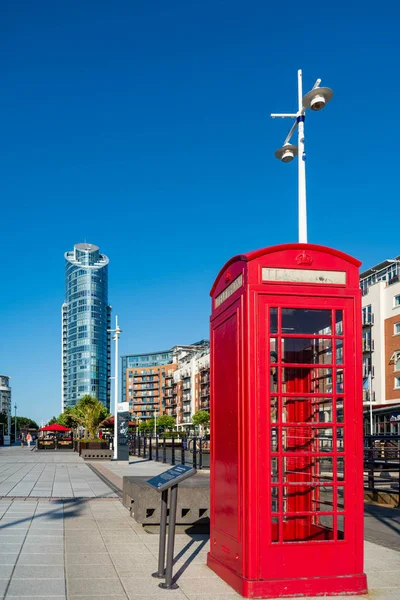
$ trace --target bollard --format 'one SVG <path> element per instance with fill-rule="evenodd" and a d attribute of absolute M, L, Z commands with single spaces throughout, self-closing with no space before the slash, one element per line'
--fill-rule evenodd
<path fill-rule="evenodd" d="M 181 448 L 181 464 L 184 465 L 185 465 L 185 441 L 182 437 Z"/>
<path fill-rule="evenodd" d="M 176 438 L 172 437 L 171 450 L 171 465 L 175 465 L 175 439 Z"/>
<path fill-rule="evenodd" d="M 164 436 L 163 441 L 163 461 L 161 462 L 165 463 L 167 462 L 166 455 L 166 440 Z"/>
<path fill-rule="evenodd" d="M 197 448 L 196 441 L 197 443 L 197 438 L 193 438 L 193 468 L 196 469 L 197 469 Z"/>
<path fill-rule="evenodd" d="M 152 435 L 150 435 L 149 440 L 149 460 L 152 460 Z"/>
<path fill-rule="evenodd" d="M 147 438 L 148 437 L 144 436 L 143 447 L 143 458 L 146 458 L 146 454 Z"/>
<path fill-rule="evenodd" d="M 140 448 L 141 444 L 140 441 L 141 439 L 139 435 L 138 437 L 138 455 L 140 458 L 141 454 L 140 452 L 141 450 L 141 446 Z"/>
<path fill-rule="evenodd" d="M 199 469 L 200 471 L 203 467 L 203 461 L 202 444 L 202 438 L 199 438 Z"/>

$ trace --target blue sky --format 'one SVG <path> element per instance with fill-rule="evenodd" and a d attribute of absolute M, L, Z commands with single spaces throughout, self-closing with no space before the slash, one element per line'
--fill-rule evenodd
<path fill-rule="evenodd" d="M 272 155 L 286 137 L 289 122 L 269 119 L 270 112 L 293 112 L 297 104 L 297 68 L 303 68 L 305 92 L 319 76 L 336 93 L 331 104 L 319 114 L 310 114 L 306 120 L 309 241 L 335 247 L 361 259 L 365 267 L 400 253 L 396 211 L 398 203 L 397 149 L 398 103 L 399 11 L 395 2 L 385 3 L 385 11 L 364 2 L 308 3 L 223 0 L 72 1 L 66 2 L 5 0 L 0 7 L 0 55 L 2 79 L 0 102 L 0 150 L 2 291 L 0 298 L 0 372 L 12 376 L 13 398 L 19 413 L 43 421 L 60 411 L 60 312 L 64 291 L 64 252 L 83 240 L 96 244 L 110 257 L 109 300 L 122 325 L 121 353 L 151 351 L 208 337 L 209 291 L 219 268 L 234 254 L 265 246 L 297 240 L 297 164 L 282 165 Z"/>

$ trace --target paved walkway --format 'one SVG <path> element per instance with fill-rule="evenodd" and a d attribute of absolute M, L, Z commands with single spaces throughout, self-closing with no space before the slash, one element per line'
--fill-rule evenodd
<path fill-rule="evenodd" d="M 74 498 L 117 497 L 117 494 L 106 485 L 76 453 L 64 451 L 48 451 L 38 452 L 28 448 L 14 447 L 0 448 L 0 497 L 43 498 Z"/>
<path fill-rule="evenodd" d="M 118 499 L 104 498 L 24 499 L 6 497 L 0 500 L 0 599 L 13 600 L 92 600 L 99 598 L 134 600 L 173 598 L 177 600 L 232 600 L 240 597 L 205 565 L 209 543 L 209 536 L 181 534 L 176 536 L 174 574 L 180 589 L 172 591 L 158 589 L 158 581 L 150 576 L 157 569 L 158 535 L 146 533 L 143 528 L 134 521 Z M 373 600 L 398 600 L 400 596 L 400 552 L 371 543 L 365 542 L 365 567 L 368 577 L 370 593 L 363 597 Z M 48 466 L 37 453 L 22 454 L 14 451 L 14 463 L 23 467 L 26 457 L 31 468 Z M 76 456 L 67 460 L 58 456 L 56 466 L 68 464 L 71 469 L 86 465 Z M 131 473 L 135 465 L 124 466 L 109 463 L 107 469 L 119 478 L 128 469 Z M 137 474 L 145 474 L 145 462 L 136 463 Z M 0 448 L 0 468 L 6 465 L 5 454 Z M 154 465 L 158 469 L 165 469 L 166 465 Z M 335 600 L 349 600 L 340 596 Z"/>

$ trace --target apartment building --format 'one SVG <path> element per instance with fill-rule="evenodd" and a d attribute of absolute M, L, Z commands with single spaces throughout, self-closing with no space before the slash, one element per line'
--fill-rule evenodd
<path fill-rule="evenodd" d="M 399 276 L 400 268 L 400 256 L 393 259 L 388 259 L 361 273 L 360 282 L 362 293 L 363 361 L 363 374 L 364 388 L 363 392 L 365 433 L 372 431 L 377 434 L 400 434 L 400 280 Z M 372 411 L 372 430 L 370 415 Z"/>
<path fill-rule="evenodd" d="M 209 410 L 209 341 L 202 340 L 189 346 L 174 346 L 172 349 L 150 353 L 122 356 L 122 401 L 128 401 L 132 415 L 137 421 L 142 422 L 163 414 L 175 417 L 177 428 L 190 428 L 192 424 L 192 415 L 200 409 Z"/>
<path fill-rule="evenodd" d="M 164 399 L 164 393 L 166 372 L 175 370 L 177 366 L 172 363 L 173 355 L 172 350 L 165 350 L 156 352 L 122 356 L 122 402 L 129 402 L 130 410 L 139 422 L 147 420 L 154 417 L 156 412 L 158 416 L 164 413 L 165 406 Z"/>
<path fill-rule="evenodd" d="M 175 353 L 177 368 L 173 374 L 170 409 L 169 414 L 176 417 L 176 423 L 177 429 L 193 429 L 192 420 L 193 415 L 200 410 L 204 410 L 209 411 L 210 405 L 210 349 L 208 341 L 202 340 L 198 345 L 190 347 L 175 347 Z"/>

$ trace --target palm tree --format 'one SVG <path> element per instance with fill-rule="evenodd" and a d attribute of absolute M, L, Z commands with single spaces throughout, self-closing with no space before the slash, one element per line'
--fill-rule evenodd
<path fill-rule="evenodd" d="M 94 439 L 98 429 L 105 419 L 109 417 L 106 407 L 101 402 L 91 395 L 85 395 L 78 402 L 74 409 L 74 420 L 85 428 L 89 435 L 90 439 Z"/>

